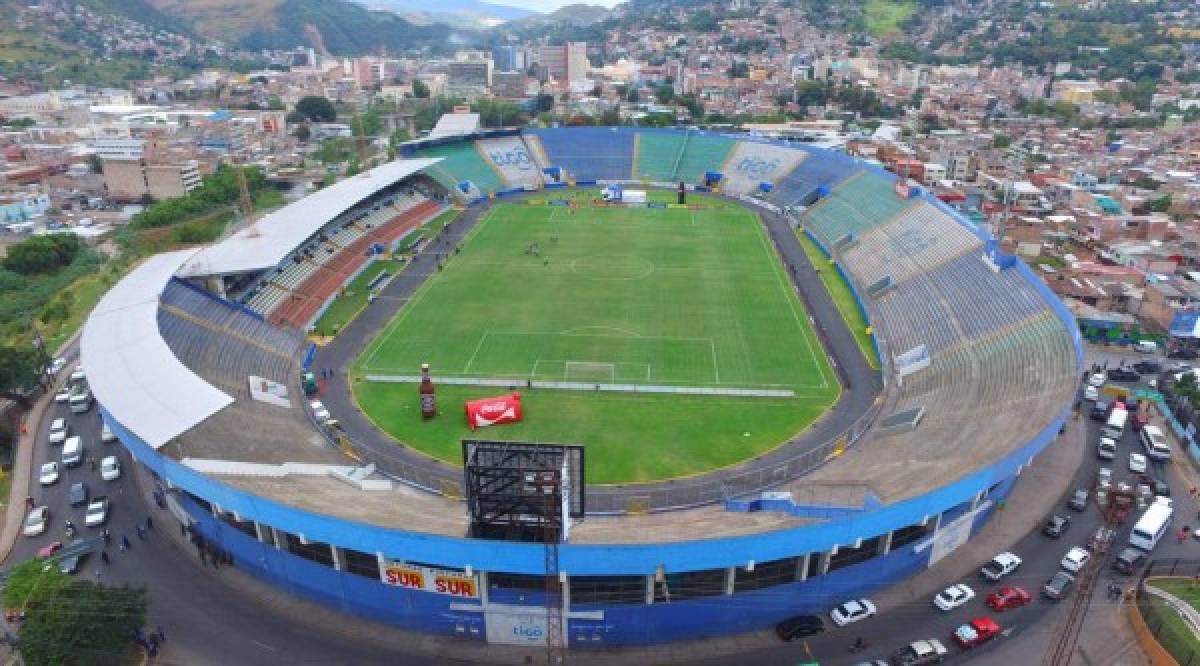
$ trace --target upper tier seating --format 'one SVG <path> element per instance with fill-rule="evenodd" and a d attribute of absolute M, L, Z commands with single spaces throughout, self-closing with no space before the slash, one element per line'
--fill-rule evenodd
<path fill-rule="evenodd" d="M 638 132 L 639 141 L 633 177 L 657 182 L 684 182 L 695 184 L 702 182 L 705 172 L 721 170 L 736 142 L 732 139 L 724 136 L 691 131 L 647 131 Z"/>
<path fill-rule="evenodd" d="M 519 135 L 484 139 L 477 141 L 479 151 L 501 174 L 509 187 L 537 186 L 542 182 L 541 169 L 537 164 Z"/>
<path fill-rule="evenodd" d="M 425 171 L 446 188 L 460 194 L 459 184 L 464 181 L 472 183 L 482 196 L 495 191 L 507 188 L 498 174 L 480 153 L 474 142 L 468 141 L 462 141 L 423 149 L 416 152 L 416 157 L 442 157 L 442 161 Z"/>
<path fill-rule="evenodd" d="M 891 220 L 862 232 L 857 242 L 842 252 L 845 263 L 854 266 L 853 272 L 863 286 L 870 285 L 889 274 L 898 283 L 904 282 L 914 275 L 923 274 L 969 251 L 978 249 L 983 245 L 980 238 L 934 206 L 924 202 L 907 210 Z"/>
<path fill-rule="evenodd" d="M 722 135 L 688 131 L 682 152 L 670 181 L 682 181 L 693 184 L 702 182 L 706 171 L 720 171 L 737 142 L 733 139 Z"/>
<path fill-rule="evenodd" d="M 808 153 L 791 147 L 754 141 L 745 140 L 739 141 L 722 167 L 714 170 L 723 172 L 724 178 L 720 186 L 722 191 L 732 194 L 750 194 L 758 191 L 761 183 L 765 182 L 774 183 L 782 179 L 807 157 Z"/>
<path fill-rule="evenodd" d="M 605 127 L 580 127 L 567 130 L 553 130 L 535 129 L 530 132 L 539 139 L 551 166 L 561 167 L 575 180 L 587 179 L 608 180 L 630 180 L 633 164 L 634 133 Z"/>
<path fill-rule="evenodd" d="M 806 159 L 791 172 L 778 182 L 771 198 L 782 207 L 802 204 L 814 197 L 817 189 L 822 186 L 832 190 L 840 183 L 861 170 L 860 166 L 856 164 L 848 157 L 832 154 Z"/>
<path fill-rule="evenodd" d="M 860 235 L 867 230 L 889 219 L 915 204 L 916 200 L 902 200 L 893 191 L 893 181 L 881 175 L 870 172 L 862 172 L 842 184 L 806 211 L 801 223 L 818 235 L 829 245 L 850 234 Z"/>

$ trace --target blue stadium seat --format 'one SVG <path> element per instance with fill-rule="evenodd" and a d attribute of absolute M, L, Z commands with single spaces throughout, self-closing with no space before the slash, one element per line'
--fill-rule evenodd
<path fill-rule="evenodd" d="M 634 132 L 618 128 L 596 127 L 571 128 L 530 130 L 539 140 L 552 166 L 563 167 L 575 180 L 630 180 L 633 168 Z"/>

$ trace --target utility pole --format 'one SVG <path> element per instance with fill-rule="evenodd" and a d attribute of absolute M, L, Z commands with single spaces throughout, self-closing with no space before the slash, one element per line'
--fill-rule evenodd
<path fill-rule="evenodd" d="M 562 582 L 560 578 L 560 557 L 559 546 L 563 531 L 563 521 L 567 519 L 563 512 L 561 476 L 557 473 L 542 472 L 546 475 L 553 474 L 553 480 L 546 479 L 546 485 L 542 486 L 545 508 L 542 515 L 544 548 L 546 635 L 547 664 L 551 666 L 565 664 L 566 658 L 565 634 L 563 625 Z"/>

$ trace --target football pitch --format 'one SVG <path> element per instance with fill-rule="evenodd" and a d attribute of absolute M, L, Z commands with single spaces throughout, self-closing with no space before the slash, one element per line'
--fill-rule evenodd
<path fill-rule="evenodd" d="M 755 215 L 729 204 L 719 209 L 580 208 L 504 203 L 491 208 L 442 270 L 432 276 L 362 353 L 353 371 L 355 398 L 377 425 L 409 446 L 453 463 L 460 462 L 460 439 L 472 436 L 462 412 L 462 400 L 504 392 L 495 386 L 451 385 L 445 381 L 505 380 L 523 392 L 525 422 L 478 431 L 474 437 L 585 444 L 590 483 L 618 483 L 677 477 L 731 464 L 771 449 L 805 428 L 835 401 L 840 389 L 807 316 Z M 414 384 L 370 381 L 366 377 L 413 375 L 427 362 L 439 384 L 440 417 L 427 423 L 420 419 Z M 694 395 L 732 389 L 762 392 L 763 396 Z M 609 385 L 635 385 L 651 393 L 610 393 Z M 596 390 L 525 387 L 531 381 Z"/>

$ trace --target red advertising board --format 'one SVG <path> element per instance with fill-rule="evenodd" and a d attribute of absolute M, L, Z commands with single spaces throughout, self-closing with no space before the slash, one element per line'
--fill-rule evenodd
<path fill-rule="evenodd" d="M 468 426 L 473 430 L 480 427 L 520 422 L 523 418 L 520 393 L 515 393 L 465 402 L 465 409 Z"/>

